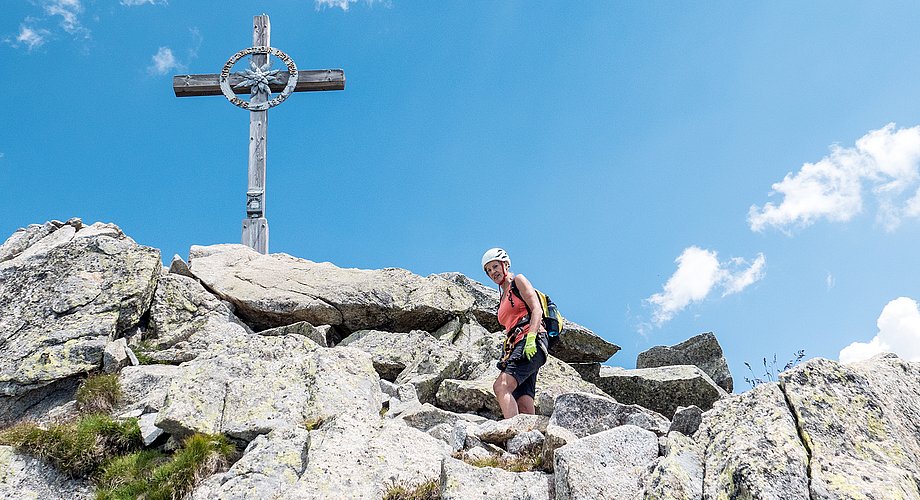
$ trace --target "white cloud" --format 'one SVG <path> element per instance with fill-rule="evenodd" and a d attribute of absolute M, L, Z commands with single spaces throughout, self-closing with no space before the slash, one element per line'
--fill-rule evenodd
<path fill-rule="evenodd" d="M 847 363 L 866 359 L 883 352 L 893 352 L 903 359 L 910 361 L 920 361 L 920 307 L 916 301 L 907 297 L 900 297 L 889 302 L 883 309 L 877 321 L 878 334 L 867 343 L 855 342 L 841 350 L 839 356 L 840 362 Z"/>
<path fill-rule="evenodd" d="M 663 286 L 663 292 L 657 293 L 645 299 L 645 303 L 652 306 L 652 324 L 659 327 L 692 303 L 703 301 L 716 288 L 722 288 L 722 297 L 739 292 L 764 277 L 765 257 L 760 253 L 750 265 L 745 259 L 734 258 L 724 263 L 719 262 L 717 252 L 692 246 L 685 249 L 675 261 L 679 267 Z"/>
<path fill-rule="evenodd" d="M 326 8 L 339 8 L 344 11 L 348 11 L 350 5 L 358 2 L 360 0 L 313 0 L 317 11 Z M 382 4 L 385 6 L 389 6 L 389 0 L 364 0 L 368 5 L 372 5 L 375 3 Z"/>
<path fill-rule="evenodd" d="M 743 291 L 747 287 L 763 278 L 764 274 L 765 258 L 761 252 L 749 267 L 746 260 L 739 258 L 734 258 L 730 260 L 728 264 L 723 266 L 722 272 L 724 277 L 723 284 L 723 297 Z"/>
<path fill-rule="evenodd" d="M 80 19 L 84 11 L 84 7 L 80 0 L 36 0 L 30 3 L 41 9 L 41 14 L 28 16 L 22 21 L 19 34 L 15 37 L 15 41 L 8 38 L 3 41 L 15 47 L 24 46 L 30 51 L 42 45 L 51 39 L 58 38 L 61 29 L 75 39 L 90 39 L 90 30 L 84 27 Z M 56 18 L 60 18 L 56 26 L 53 25 Z"/>
<path fill-rule="evenodd" d="M 165 0 L 121 0 L 120 3 L 124 6 L 137 6 L 147 4 L 155 5 L 158 4 L 167 5 L 169 1 Z"/>
<path fill-rule="evenodd" d="M 829 271 L 826 276 L 826 284 L 827 290 L 831 290 L 835 285 L 835 278 Z"/>
<path fill-rule="evenodd" d="M 189 63 L 197 58 L 198 52 L 202 43 L 203 39 L 197 27 L 193 27 L 188 30 L 191 38 L 191 45 L 188 47 L 185 58 L 180 59 L 172 49 L 168 46 L 160 46 L 156 54 L 151 57 L 151 63 L 147 68 L 147 72 L 152 75 L 165 75 L 171 72 L 185 72 Z"/>
<path fill-rule="evenodd" d="M 200 31 L 197 27 L 193 27 L 188 30 L 192 39 L 192 43 L 188 51 L 188 62 L 197 58 L 199 50 L 203 41 L 203 37 L 200 33 Z"/>
<path fill-rule="evenodd" d="M 50 16 L 61 16 L 61 27 L 67 32 L 71 34 L 84 34 L 88 35 L 88 31 L 82 25 L 79 19 L 79 15 L 83 12 L 83 7 L 79 0 L 51 0 L 44 3 L 44 11 Z"/>
<path fill-rule="evenodd" d="M 769 202 L 762 207 L 750 206 L 748 221 L 752 230 L 759 232 L 770 226 L 788 233 L 791 227 L 805 228 L 823 218 L 835 222 L 845 222 L 862 212 L 864 201 L 863 191 L 869 191 L 878 207 L 877 220 L 885 229 L 891 231 L 897 228 L 904 217 L 920 217 L 920 126 L 898 129 L 893 122 L 880 129 L 871 131 L 859 139 L 853 148 L 831 147 L 831 153 L 816 163 L 805 163 L 798 172 L 787 174 L 782 181 L 773 184 L 770 195 L 781 194 L 783 198 L 779 205 Z"/>
<path fill-rule="evenodd" d="M 180 70 L 184 67 L 176 58 L 169 47 L 160 47 L 155 55 L 152 56 L 152 63 L 148 68 L 149 74 L 163 75 L 167 74 L 174 70 Z"/>
<path fill-rule="evenodd" d="M 17 47 L 20 43 L 25 45 L 29 51 L 30 51 L 44 44 L 48 33 L 44 30 L 37 30 L 22 24 L 19 35 L 16 37 Z"/>

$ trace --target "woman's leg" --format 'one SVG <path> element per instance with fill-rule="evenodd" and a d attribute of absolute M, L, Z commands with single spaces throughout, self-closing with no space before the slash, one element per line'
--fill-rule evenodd
<path fill-rule="evenodd" d="M 519 413 L 524 414 L 535 414 L 535 410 L 534 401 L 533 397 L 527 395 L 523 395 L 517 399 L 517 408 Z"/>
<path fill-rule="evenodd" d="M 516 379 L 510 374 L 501 372 L 493 384 L 493 391 L 500 407 L 504 418 L 510 418 L 518 414 L 518 404 L 515 400 L 512 394 L 518 385 Z"/>
<path fill-rule="evenodd" d="M 526 367 L 526 372 L 530 372 L 526 379 L 520 382 L 512 394 L 512 397 L 516 398 L 518 412 L 525 414 L 535 414 L 535 405 L 534 401 L 536 390 L 536 382 L 539 369 L 546 361 L 544 352 L 540 350 Z"/>

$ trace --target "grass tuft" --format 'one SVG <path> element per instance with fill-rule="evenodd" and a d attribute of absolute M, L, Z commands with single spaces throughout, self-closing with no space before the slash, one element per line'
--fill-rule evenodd
<path fill-rule="evenodd" d="M 185 440 L 182 447 L 170 459 L 163 455 L 155 452 L 142 452 L 112 460 L 107 464 L 98 480 L 99 488 L 97 495 L 97 500 L 123 500 L 141 498 L 148 500 L 171 500 L 185 497 L 205 478 L 219 471 L 226 470 L 236 454 L 236 448 L 222 435 L 195 434 Z"/>
<path fill-rule="evenodd" d="M 775 352 L 771 361 L 764 357 L 762 361 L 764 373 L 760 376 L 756 375 L 753 368 L 748 362 L 743 362 L 751 374 L 750 378 L 745 376 L 745 380 L 753 389 L 762 384 L 778 381 L 779 374 L 796 366 L 805 356 L 805 351 L 802 349 L 795 352 L 792 358 L 780 369 L 777 363 L 777 356 Z"/>
<path fill-rule="evenodd" d="M 46 429 L 27 423 L 17 425 L 0 432 L 0 444 L 9 445 L 42 459 L 50 461 L 63 471 L 73 477 L 85 477 L 92 474 L 108 457 L 125 453 L 142 448 L 142 438 L 136 419 L 129 419 L 123 422 L 117 422 L 107 415 L 92 414 L 83 416 L 76 422 L 54 425 Z"/>
<path fill-rule="evenodd" d="M 538 450 L 533 452 L 506 459 L 499 455 L 495 454 L 481 458 L 469 458 L 461 454 L 456 454 L 455 457 L 461 459 L 467 463 L 476 467 L 492 467 L 514 472 L 543 471 L 543 457 L 541 451 Z"/>
<path fill-rule="evenodd" d="M 169 460 L 168 456 L 157 450 L 144 450 L 111 459 L 104 464 L 95 478 L 97 487 L 101 490 L 119 490 L 133 483 L 139 483 L 147 480 L 154 469 Z"/>
<path fill-rule="evenodd" d="M 415 486 L 408 486 L 404 484 L 393 481 L 384 495 L 382 500 L 436 500 L 440 499 L 440 479 L 432 479 Z"/>
<path fill-rule="evenodd" d="M 98 413 L 107 414 L 118 404 L 121 399 L 122 394 L 117 374 L 101 374 L 91 376 L 85 379 L 77 391 L 76 396 L 77 406 L 81 413 L 88 414 Z"/>
<path fill-rule="evenodd" d="M 0 444 L 12 446 L 23 452 L 50 462 L 63 472 L 73 477 L 91 477 L 97 487 L 97 500 L 124 500 L 142 498 L 146 500 L 173 500 L 185 497 L 206 477 L 228 468 L 237 455 L 236 447 L 221 435 L 195 434 L 185 440 L 181 448 L 171 456 L 155 450 L 141 450 L 143 443 L 137 419 L 132 418 L 119 423 L 107 415 L 89 414 L 71 423 L 55 425 L 45 429 L 33 423 L 21 423 L 0 431 Z"/>

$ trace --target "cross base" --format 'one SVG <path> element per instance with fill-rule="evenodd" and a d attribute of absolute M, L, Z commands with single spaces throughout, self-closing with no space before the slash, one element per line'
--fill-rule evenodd
<path fill-rule="evenodd" d="M 241 243 L 249 247 L 262 254 L 268 254 L 268 240 L 269 232 L 267 219 L 263 217 L 259 218 L 248 218 L 243 220 L 242 225 L 242 238 Z"/>

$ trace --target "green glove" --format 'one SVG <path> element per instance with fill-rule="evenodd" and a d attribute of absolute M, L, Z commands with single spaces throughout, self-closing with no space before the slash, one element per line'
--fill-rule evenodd
<path fill-rule="evenodd" d="M 536 354 L 537 350 L 536 340 L 537 336 L 536 332 L 531 332 L 526 335 L 525 343 L 523 351 L 524 356 L 528 361 Z"/>

